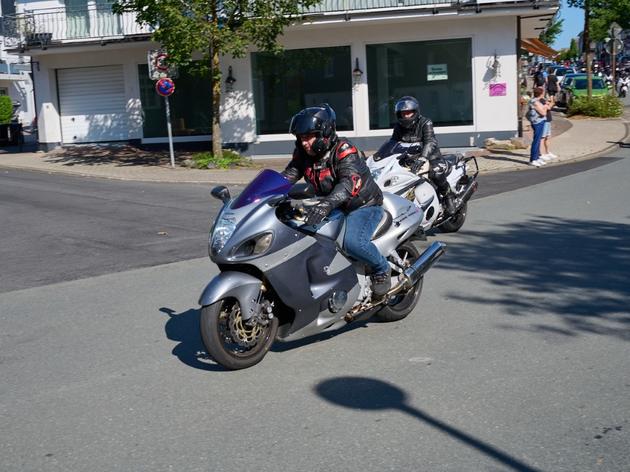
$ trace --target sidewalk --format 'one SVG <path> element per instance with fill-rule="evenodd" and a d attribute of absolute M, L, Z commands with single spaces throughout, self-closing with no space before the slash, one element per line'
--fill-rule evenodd
<path fill-rule="evenodd" d="M 192 183 L 247 184 L 263 168 L 282 170 L 291 157 L 288 149 L 286 159 L 257 159 L 253 161 L 254 167 L 204 170 L 181 167 L 170 168 L 168 153 L 159 153 L 137 150 L 128 146 L 115 146 L 81 146 L 44 153 L 7 153 L 0 150 L 0 169 L 21 169 L 102 178 L 137 181 Z M 590 158 L 618 147 L 618 142 L 628 142 L 630 131 L 630 110 L 627 106 L 623 117 L 616 119 L 568 119 L 559 113 L 554 113 L 550 150 L 559 157 L 547 166 L 560 165 L 567 162 Z M 483 148 L 469 152 L 476 156 L 481 173 L 488 173 L 532 169 L 528 164 L 529 149 L 505 151 L 489 151 Z M 527 142 L 531 141 L 530 125 L 524 121 L 524 136 Z"/>

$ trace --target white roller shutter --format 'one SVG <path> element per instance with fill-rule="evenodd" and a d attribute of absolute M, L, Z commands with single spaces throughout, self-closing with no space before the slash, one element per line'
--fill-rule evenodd
<path fill-rule="evenodd" d="M 123 69 L 122 65 L 68 69 L 61 69 L 57 71 L 62 137 L 64 143 L 76 143 L 123 140 L 128 139 L 128 118 L 126 107 Z"/>

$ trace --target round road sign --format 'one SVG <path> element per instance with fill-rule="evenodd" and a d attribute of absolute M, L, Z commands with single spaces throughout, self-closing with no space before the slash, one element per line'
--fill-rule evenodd
<path fill-rule="evenodd" d="M 168 78 L 162 78 L 157 81 L 155 87 L 158 94 L 165 97 L 172 95 L 175 89 L 175 85 L 172 79 Z"/>

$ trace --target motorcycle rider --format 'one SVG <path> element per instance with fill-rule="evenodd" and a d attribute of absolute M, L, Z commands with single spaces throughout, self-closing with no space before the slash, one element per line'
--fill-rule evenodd
<path fill-rule="evenodd" d="M 355 146 L 345 139 L 338 137 L 336 133 L 336 113 L 327 103 L 320 106 L 304 108 L 293 117 L 290 126 L 290 132 L 297 137 L 292 159 L 282 173 L 293 184 L 303 177 L 314 189 L 317 196 L 321 197 L 316 205 L 306 208 L 306 225 L 317 225 L 336 208 L 346 213 L 347 228 L 343 243 L 344 250 L 353 257 L 363 262 L 371 268 L 372 289 L 375 297 L 382 297 L 391 287 L 390 267 L 387 260 L 370 240 L 384 213 L 382 192 L 373 179 L 365 161 Z"/>
<path fill-rule="evenodd" d="M 434 132 L 432 120 L 419 114 L 419 103 L 417 99 L 411 96 L 403 96 L 396 103 L 394 109 L 397 121 L 390 139 L 398 142 L 411 143 L 418 143 L 417 147 L 411 147 L 407 158 L 403 164 L 409 166 L 412 172 L 417 173 L 425 170 L 427 161 L 429 165 L 429 177 L 443 196 L 445 208 L 449 214 L 455 213 L 455 205 L 452 191 L 446 179 L 449 164 L 442 158 Z"/>

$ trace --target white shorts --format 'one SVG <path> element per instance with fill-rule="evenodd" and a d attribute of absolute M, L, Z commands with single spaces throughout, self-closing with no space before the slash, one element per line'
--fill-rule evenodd
<path fill-rule="evenodd" d="M 549 137 L 551 134 L 551 123 L 548 121 L 545 122 L 545 123 L 543 132 L 542 137 Z"/>

